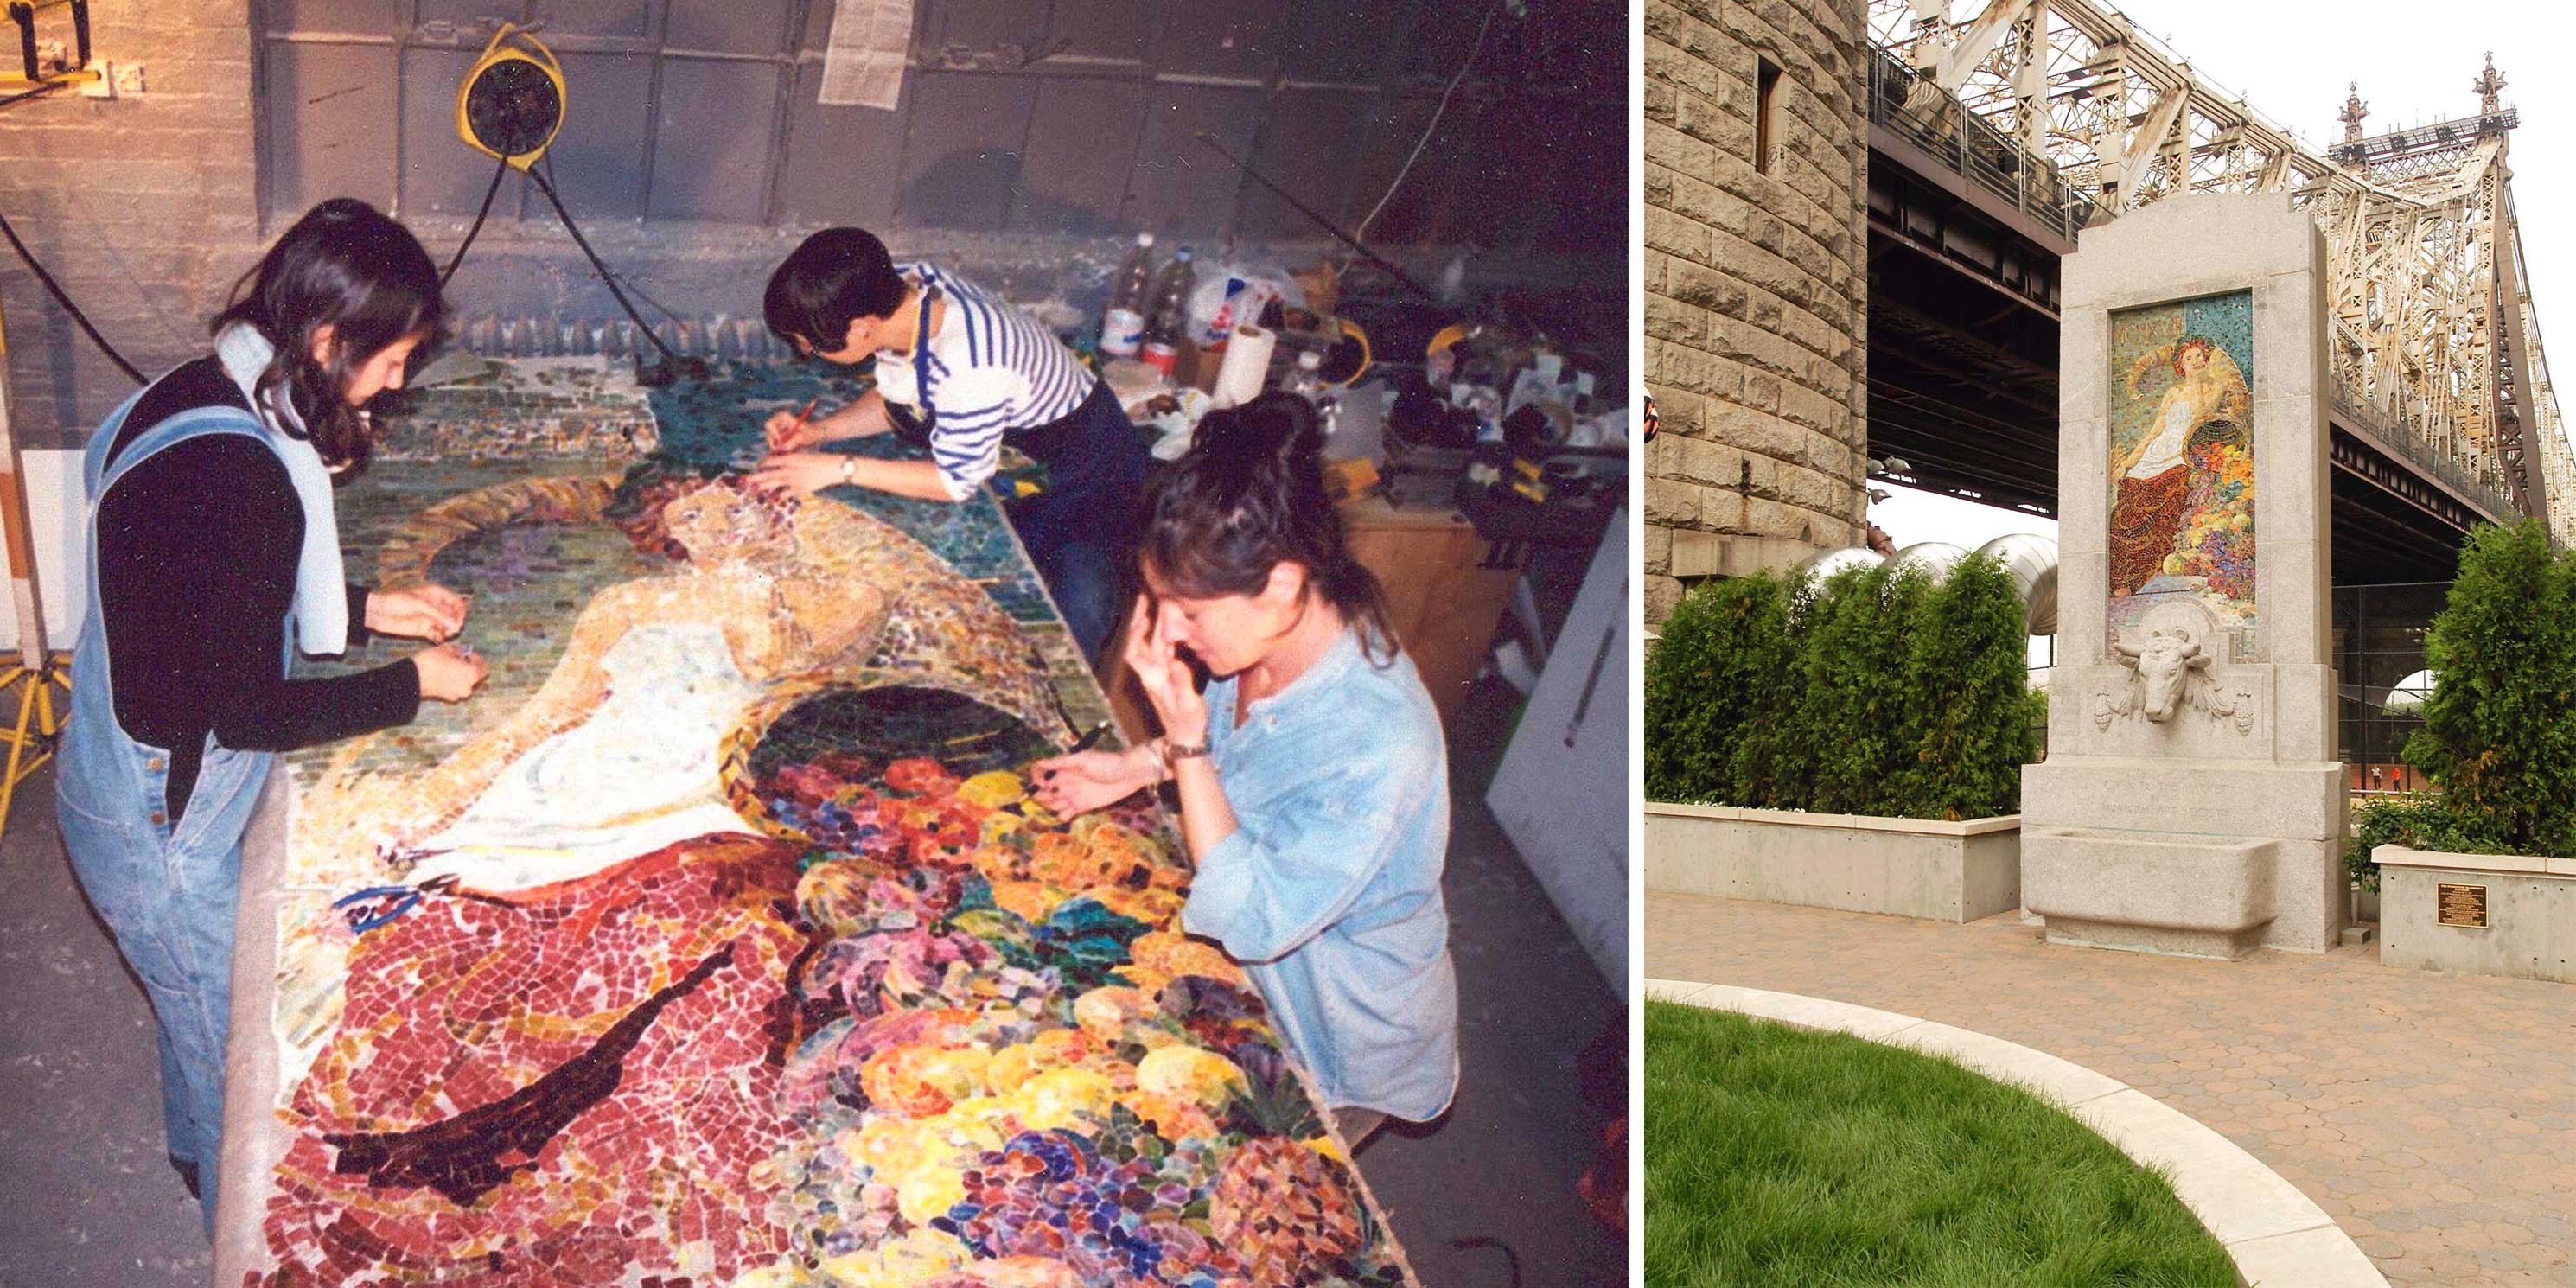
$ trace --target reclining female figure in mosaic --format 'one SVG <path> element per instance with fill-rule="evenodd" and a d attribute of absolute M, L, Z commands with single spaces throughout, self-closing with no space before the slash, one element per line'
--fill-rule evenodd
<path fill-rule="evenodd" d="M 962 692 L 1043 728 L 1059 723 L 1040 663 L 1015 621 L 926 547 L 878 520 L 831 501 L 768 500 L 728 480 L 652 479 L 640 487 L 603 478 L 527 480 L 482 490 L 430 507 L 387 547 L 379 566 L 386 586 L 424 577 L 438 550 L 460 537 L 511 523 L 616 521 L 639 546 L 672 554 L 672 570 L 607 586 L 581 610 L 553 672 L 531 697 L 425 772 L 383 775 L 336 764 L 302 814 L 301 836 L 340 837 L 341 863 L 368 849 L 399 873 L 420 877 L 474 863 L 478 881 L 516 885 L 563 878 L 691 835 L 747 828 L 722 802 L 719 756 L 735 721 L 788 684 L 927 684 Z"/>

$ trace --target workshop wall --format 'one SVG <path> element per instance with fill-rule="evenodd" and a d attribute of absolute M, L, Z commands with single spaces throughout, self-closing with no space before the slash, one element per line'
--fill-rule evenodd
<path fill-rule="evenodd" d="M 54 276 L 130 360 L 154 373 L 206 346 L 202 320 L 216 310 L 235 277 L 256 260 L 258 235 L 250 0 L 98 0 L 91 7 L 94 54 L 145 69 L 147 93 L 115 101 L 89 100 L 68 89 L 0 111 L 0 210 Z M 93 424 L 134 386 L 80 334 L 13 253 L 0 245 L 0 298 L 9 340 L 11 416 L 22 446 L 59 446 L 67 421 Z M 53 9 L 39 19 L 40 36 L 71 43 L 69 11 Z M 5 65 L 17 67 L 13 37 Z"/>
<path fill-rule="evenodd" d="M 155 370 L 200 346 L 200 321 L 263 241 L 323 196 L 356 195 L 395 211 L 441 256 L 461 238 L 494 167 L 453 135 L 454 89 L 502 16 L 534 21 L 567 68 L 569 120 L 552 153 L 556 185 L 596 248 L 632 285 L 696 323 L 758 318 L 760 285 L 781 255 L 815 227 L 852 222 L 880 231 L 899 254 L 936 254 L 1026 300 L 1095 310 L 1134 230 L 1157 231 L 1161 244 L 1301 265 L 1340 248 L 1193 135 L 1202 129 L 1345 228 L 1366 217 L 1411 153 L 1491 11 L 1493 28 L 1409 176 L 1368 228 L 1369 240 L 1425 280 L 1459 266 L 1469 295 L 1515 294 L 1594 319 L 1613 344 L 1624 327 L 1626 46 L 1624 8 L 1591 0 L 1538 1 L 1520 18 L 1485 0 L 1260 0 L 1217 6 L 1170 0 L 920 0 L 898 107 L 821 107 L 815 99 L 833 7 L 827 0 L 745 0 L 720 6 L 636 0 L 94 0 L 101 56 L 151 62 L 150 94 L 120 103 L 33 101 L 0 116 L 0 202 L 45 261 L 123 258 L 57 274 L 134 362 Z M 450 295 L 481 338 L 590 329 L 620 315 L 533 185 L 512 174 Z M 19 347 L 12 364 L 21 439 L 40 446 L 75 443 L 129 388 L 12 263 L 0 275 Z M 141 160 L 177 149 L 204 173 L 161 176 L 152 190 L 182 194 L 146 236 L 84 221 L 79 201 L 45 194 L 131 153 Z M 39 135 L 68 160 L 39 178 L 15 173 Z M 144 35 L 176 23 L 187 39 L 154 43 Z"/>
<path fill-rule="evenodd" d="M 1759 4 L 1689 0 L 1646 0 L 1644 59 L 1645 383 L 1656 402 L 1662 430 L 1645 449 L 1644 616 L 1650 627 L 1667 616 L 1689 579 L 1781 568 L 1817 550 L 1856 544 L 1865 527 L 1866 139 L 1862 87 L 1866 7 L 1857 0 L 1766 0 Z"/>

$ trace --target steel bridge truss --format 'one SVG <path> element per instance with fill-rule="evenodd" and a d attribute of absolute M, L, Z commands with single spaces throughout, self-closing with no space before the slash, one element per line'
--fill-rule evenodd
<path fill-rule="evenodd" d="M 2504 83 L 2491 64 L 2472 89 L 2483 101 L 2477 116 L 2364 137 L 2358 90 L 2345 106 L 2346 138 L 2321 156 L 2233 95 L 2196 77 L 2188 63 L 2095 0 L 1967 0 L 1968 17 L 1953 19 L 1948 0 L 1869 0 L 1872 39 L 1999 134 L 2048 160 L 2069 193 L 2066 218 L 2079 228 L 2182 192 L 2286 192 L 2326 233 L 2336 411 L 2398 439 L 2390 445 L 2456 490 L 2545 519 L 2560 545 L 2576 544 L 2576 464 L 2559 424 L 2515 217 L 2506 151 L 2517 115 L 2497 102 Z"/>

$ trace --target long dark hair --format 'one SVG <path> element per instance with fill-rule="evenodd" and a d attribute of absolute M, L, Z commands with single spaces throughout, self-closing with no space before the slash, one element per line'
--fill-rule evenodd
<path fill-rule="evenodd" d="M 1191 450 L 1149 487 L 1140 556 L 1177 593 L 1194 598 L 1258 594 L 1277 564 L 1293 561 L 1306 569 L 1309 586 L 1329 605 L 1363 628 L 1363 648 L 1378 666 L 1391 665 L 1399 642 L 1389 621 L 1382 591 L 1374 575 L 1349 555 L 1341 518 L 1325 489 L 1321 465 L 1322 433 L 1313 407 L 1297 395 L 1274 391 L 1235 408 L 1210 413 L 1198 426 Z"/>
<path fill-rule="evenodd" d="M 275 356 L 255 385 L 264 398 L 282 388 L 325 464 L 342 475 L 363 468 L 373 448 L 367 421 L 343 396 L 353 371 L 386 348 L 406 338 L 420 337 L 426 348 L 441 339 L 448 315 L 435 262 L 409 230 L 361 200 L 334 197 L 303 215 L 234 286 L 227 307 L 211 321 L 215 332 L 237 322 L 253 325 L 275 348 Z M 329 363 L 312 360 L 312 337 L 325 324 L 335 328 Z"/>

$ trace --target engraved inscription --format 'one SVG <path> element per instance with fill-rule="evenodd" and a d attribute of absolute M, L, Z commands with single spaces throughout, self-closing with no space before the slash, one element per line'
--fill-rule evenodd
<path fill-rule="evenodd" d="M 2487 886 L 2455 883 L 2437 883 L 2437 921 L 2439 925 L 2469 928 L 2488 928 Z"/>

